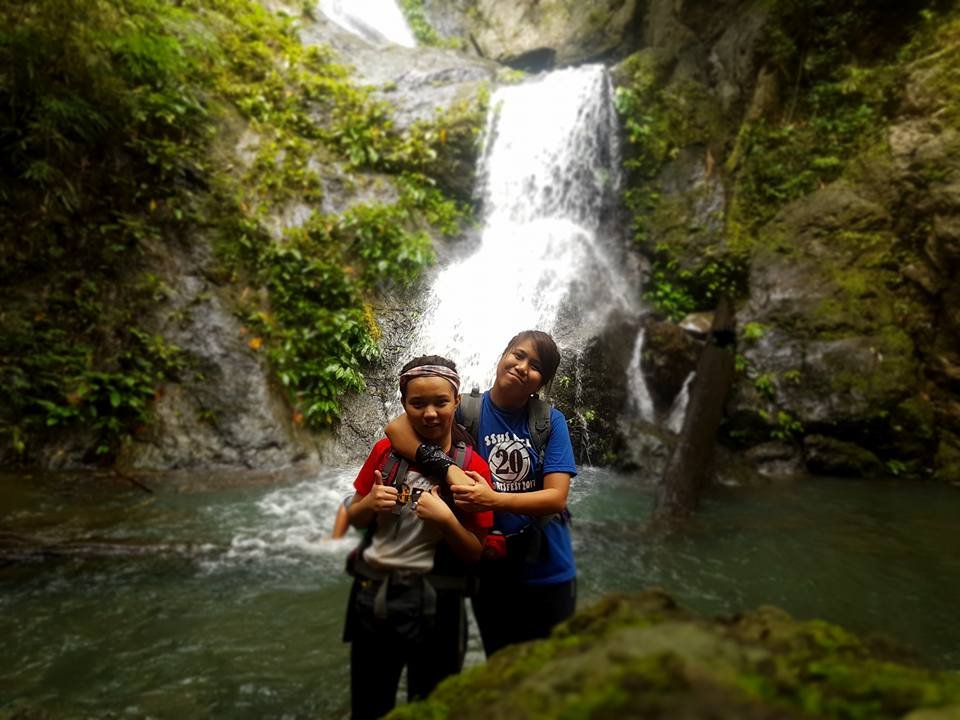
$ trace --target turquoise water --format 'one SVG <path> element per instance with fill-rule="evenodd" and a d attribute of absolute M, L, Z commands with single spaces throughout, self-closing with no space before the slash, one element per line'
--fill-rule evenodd
<path fill-rule="evenodd" d="M 354 470 L 341 470 L 282 485 L 208 483 L 200 490 L 155 478 L 153 496 L 128 484 L 84 477 L 0 478 L 0 708 L 35 706 L 62 717 L 173 718 L 339 718 L 348 716 L 348 651 L 339 638 L 348 584 L 342 560 L 357 538 L 333 541 L 327 537 L 337 503 L 348 491 Z M 801 618 L 822 617 L 863 633 L 882 633 L 914 648 L 923 660 L 938 667 L 960 668 L 960 625 L 954 620 L 960 589 L 960 543 L 956 530 L 960 489 L 927 484 L 822 480 L 757 489 L 717 488 L 708 496 L 696 518 L 682 532 L 656 533 L 646 527 L 654 491 L 636 478 L 587 468 L 574 483 L 571 500 L 583 604 L 607 593 L 661 585 L 684 604 L 709 614 L 729 614 L 772 602 Z M 467 662 L 483 661 L 474 638 Z"/>

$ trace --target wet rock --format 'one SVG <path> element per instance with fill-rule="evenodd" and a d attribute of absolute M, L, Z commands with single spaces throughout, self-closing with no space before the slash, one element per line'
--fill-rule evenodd
<path fill-rule="evenodd" d="M 804 438 L 804 449 L 808 469 L 817 474 L 846 477 L 874 477 L 883 473 L 883 466 L 879 459 L 869 450 L 854 444 L 823 436 L 812 435 Z"/>
<path fill-rule="evenodd" d="M 646 334 L 641 367 L 657 411 L 663 413 L 668 411 L 691 373 L 695 370 L 701 347 L 691 336 L 676 324 L 649 319 L 644 324 Z"/>
<path fill-rule="evenodd" d="M 629 47 L 632 40 L 630 31 L 638 18 L 639 3 L 635 0 L 605 0 L 595 3 L 580 3 L 573 0 L 478 0 L 463 20 L 470 42 L 483 56 L 520 69 L 536 71 L 598 59 Z"/>
<path fill-rule="evenodd" d="M 960 437 L 950 432 L 943 432 L 940 436 L 939 444 L 934 461 L 934 476 L 939 480 L 953 484 L 960 485 Z"/>
<path fill-rule="evenodd" d="M 713 323 L 713 312 L 700 312 L 688 315 L 681 320 L 678 324 L 681 329 L 692 335 L 695 339 L 702 340 L 706 339 Z"/>
<path fill-rule="evenodd" d="M 184 254 L 171 253 L 163 259 L 163 275 L 171 280 L 165 304 L 154 319 L 159 331 L 186 354 L 187 360 L 179 381 L 161 387 L 154 405 L 154 420 L 149 430 L 123 449 L 117 463 L 121 467 L 159 469 L 226 466 L 254 468 L 277 468 L 317 457 L 320 449 L 313 438 L 297 429 L 281 389 L 274 386 L 265 363 L 249 343 L 254 338 L 238 319 L 230 290 L 214 282 L 206 273 L 214 262 L 208 250 L 199 244 Z"/>
<path fill-rule="evenodd" d="M 765 476 L 780 479 L 800 476 L 806 474 L 803 454 L 796 445 L 780 441 L 769 441 L 761 443 L 750 448 L 744 454 L 746 461 L 753 465 L 759 473 Z"/>
<path fill-rule="evenodd" d="M 424 47 L 406 48 L 388 43 L 378 45 L 367 42 L 349 33 L 333 23 L 321 18 L 316 22 L 307 24 L 301 28 L 301 37 L 306 45 L 323 44 L 330 46 L 353 68 L 358 82 L 378 89 L 378 95 L 389 102 L 394 109 L 393 118 L 398 128 L 406 128 L 416 121 L 434 119 L 437 111 L 474 98 L 481 89 L 494 81 L 500 68 L 497 64 L 450 49 Z"/>
<path fill-rule="evenodd" d="M 623 427 L 624 446 L 618 458 L 617 466 L 628 471 L 639 471 L 653 483 L 661 477 L 676 440 L 675 434 L 648 422 L 633 420 Z"/>
<path fill-rule="evenodd" d="M 632 354 L 632 346 L 623 339 L 637 334 L 637 321 L 619 314 L 608 319 L 605 325 L 583 341 L 582 349 L 576 350 L 565 346 L 561 348 L 562 362 L 551 392 L 557 406 L 567 418 L 578 463 L 609 464 L 616 461 L 622 451 L 624 440 L 618 423 L 627 401 L 623 389 Z"/>

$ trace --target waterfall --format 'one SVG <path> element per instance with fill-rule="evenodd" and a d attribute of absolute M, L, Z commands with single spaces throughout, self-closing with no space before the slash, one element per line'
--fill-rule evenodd
<path fill-rule="evenodd" d="M 394 0 L 321 0 L 319 6 L 322 12 L 332 21 L 348 31 L 374 43 L 390 42 L 406 47 L 416 47 L 416 41 L 402 13 Z"/>
<path fill-rule="evenodd" d="M 604 67 L 597 65 L 555 71 L 518 85 L 499 88 L 492 96 L 478 178 L 485 218 L 480 240 L 472 255 L 441 270 L 435 277 L 410 355 L 438 353 L 456 361 L 467 386 L 489 387 L 497 360 L 508 340 L 518 331 L 534 328 L 557 334 L 562 317 L 568 317 L 561 343 L 600 329 L 608 313 L 615 309 L 633 311 L 632 291 L 603 231 L 604 214 L 615 201 L 618 183 L 617 129 L 610 79 Z"/>
<path fill-rule="evenodd" d="M 645 329 L 641 327 L 636 338 L 628 371 L 628 410 L 632 415 L 651 423 L 656 422 L 653 401 L 648 389 L 642 369 L 642 360 L 645 335 Z"/>
<path fill-rule="evenodd" d="M 680 432 L 683 426 L 687 408 L 689 403 L 690 386 L 696 375 L 696 372 L 691 372 L 687 377 L 681 389 L 674 398 L 670 408 L 666 415 L 666 419 L 663 423 L 664 426 L 676 433 Z"/>
<path fill-rule="evenodd" d="M 648 389 L 642 367 L 642 362 L 645 337 L 645 329 L 641 327 L 636 338 L 628 370 L 628 400 L 627 411 L 632 416 L 648 422 L 662 426 L 676 433 L 680 433 L 684 420 L 689 398 L 689 389 L 696 373 L 690 373 L 667 411 L 658 413 L 655 408 L 653 400 Z"/>

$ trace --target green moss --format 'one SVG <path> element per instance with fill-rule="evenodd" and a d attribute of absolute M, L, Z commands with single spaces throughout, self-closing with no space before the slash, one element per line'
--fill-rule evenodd
<path fill-rule="evenodd" d="M 878 141 L 897 106 L 896 98 L 905 78 L 904 53 L 919 53 L 915 48 L 924 34 L 923 3 L 899 7 L 884 7 L 859 0 L 841 5 L 822 0 L 770 0 L 770 30 L 761 53 L 769 67 L 776 69 L 783 92 L 775 114 L 743 124 L 727 166 L 735 177 L 729 232 L 747 247 L 759 241 L 757 231 L 785 205 L 840 177 L 851 159 Z"/>
<path fill-rule="evenodd" d="M 659 186 L 660 172 L 686 147 L 707 145 L 722 134 L 722 124 L 716 102 L 703 85 L 689 78 L 672 76 L 672 65 L 656 50 L 644 50 L 628 58 L 618 72 L 615 103 L 624 127 L 628 149 L 624 163 L 626 174 L 624 202 L 631 215 L 631 230 L 638 245 L 652 260 L 651 276 L 645 286 L 645 295 L 660 311 L 675 319 L 702 307 L 712 307 L 721 295 L 742 295 L 746 271 L 742 257 L 713 246 L 703 253 L 698 234 L 702 229 L 690 226 L 688 197 L 664 197 Z"/>
<path fill-rule="evenodd" d="M 463 49 L 465 45 L 464 39 L 458 38 L 442 38 L 428 19 L 423 4 L 423 0 L 399 0 L 399 5 L 418 43 L 425 46 L 445 47 L 457 49 Z"/>
<path fill-rule="evenodd" d="M 949 432 L 941 432 L 934 462 L 934 477 L 941 481 L 960 485 L 960 438 Z"/>
<path fill-rule="evenodd" d="M 960 684 L 954 674 L 934 672 L 899 663 L 841 628 L 821 621 L 798 622 L 776 608 L 763 608 L 729 621 L 707 621 L 678 608 L 660 591 L 634 596 L 611 597 L 575 616 L 546 640 L 504 649 L 485 664 L 445 680 L 427 700 L 396 708 L 389 718 L 482 718 L 507 714 L 514 719 L 638 717 L 651 718 L 726 718 L 815 717 L 841 720 L 899 718 L 914 709 L 943 707 L 960 700 Z"/>

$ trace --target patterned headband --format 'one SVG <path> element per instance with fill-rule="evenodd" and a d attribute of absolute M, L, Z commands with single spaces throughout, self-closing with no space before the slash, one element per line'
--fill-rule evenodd
<path fill-rule="evenodd" d="M 454 370 L 448 367 L 439 365 L 424 365 L 409 369 L 400 375 L 399 381 L 401 394 L 405 394 L 407 385 L 411 379 L 422 377 L 441 377 L 449 381 L 453 385 L 455 395 L 459 395 L 460 391 L 461 380 L 459 374 Z"/>

